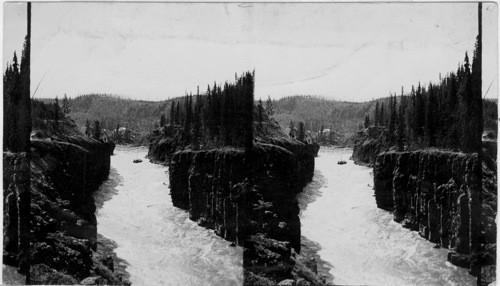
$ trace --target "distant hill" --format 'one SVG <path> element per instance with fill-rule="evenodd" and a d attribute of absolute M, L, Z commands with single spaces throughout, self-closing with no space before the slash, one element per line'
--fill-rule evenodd
<path fill-rule="evenodd" d="M 305 131 L 310 131 L 314 138 L 322 129 L 335 132 L 335 136 L 334 140 L 336 144 L 340 144 L 344 145 L 348 139 L 359 129 L 359 125 L 363 123 L 367 112 L 371 112 L 374 102 L 365 102 L 361 103 L 344 101 L 330 100 L 321 97 L 311 96 L 292 96 L 273 101 L 273 105 L 275 113 L 274 118 L 285 130 L 290 131 L 290 122 L 293 122 L 295 128 L 297 128 L 299 122 L 303 122 Z"/>
<path fill-rule="evenodd" d="M 172 99 L 158 102 L 137 100 L 123 98 L 115 95 L 101 94 L 90 94 L 79 96 L 69 100 L 70 112 L 70 116 L 83 131 L 87 119 L 91 122 L 97 120 L 101 122 L 101 127 L 107 130 L 114 130 L 117 126 L 122 127 L 128 127 L 136 132 L 144 135 L 155 128 L 155 123 L 159 123 L 160 116 L 163 114 L 168 117 L 166 112 L 169 111 Z M 45 103 L 53 103 L 55 99 L 39 99 Z M 62 104 L 61 97 L 58 104 Z"/>

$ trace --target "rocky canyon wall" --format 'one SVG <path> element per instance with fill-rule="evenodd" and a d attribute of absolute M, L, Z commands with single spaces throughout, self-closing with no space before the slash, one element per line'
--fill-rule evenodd
<path fill-rule="evenodd" d="M 30 229 L 30 279 L 32 284 L 70 284 L 87 283 L 92 279 L 114 284 L 120 282 L 111 269 L 112 261 L 108 258 L 95 255 L 97 248 L 97 233 L 94 201 L 92 194 L 108 176 L 110 165 L 110 155 L 114 146 L 110 143 L 105 143 L 83 137 L 68 137 L 63 140 L 36 139 L 31 142 L 32 151 L 29 160 L 29 172 L 31 188 Z M 16 264 L 17 216 L 13 178 L 17 175 L 16 162 L 22 154 L 12 153 L 4 153 L 4 263 Z"/>
<path fill-rule="evenodd" d="M 384 152 L 376 156 L 374 167 L 374 185 L 376 202 L 378 207 L 393 212 L 395 221 L 400 222 L 406 227 L 419 232 L 421 236 L 443 247 L 450 249 L 448 260 L 454 264 L 471 269 L 471 273 L 485 282 L 489 279 L 496 260 L 496 226 L 495 219 L 497 211 L 496 169 L 492 170 L 489 166 L 495 165 L 488 162 L 489 158 L 485 156 L 483 164 L 479 163 L 477 154 L 467 154 L 433 150 L 424 150 L 411 152 Z"/>

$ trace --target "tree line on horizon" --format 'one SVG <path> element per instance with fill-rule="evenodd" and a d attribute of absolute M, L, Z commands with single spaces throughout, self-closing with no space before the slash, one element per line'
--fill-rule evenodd
<path fill-rule="evenodd" d="M 15 51 L 13 55 L 12 63 L 8 63 L 3 76 L 3 102 L 4 106 L 3 125 L 3 149 L 15 152 L 23 151 L 20 148 L 20 142 L 24 141 L 23 138 L 31 130 L 22 130 L 26 128 L 20 127 L 21 122 L 26 116 L 28 119 L 31 112 L 29 108 L 25 108 L 24 104 L 29 106 L 29 102 L 25 103 L 24 101 L 29 100 L 30 66 L 30 50 L 29 37 L 26 36 L 23 46 L 20 65 Z M 20 114 L 24 111 L 29 114 Z M 31 129 L 31 125 L 25 127 Z"/>
<path fill-rule="evenodd" d="M 418 83 L 417 87 L 412 86 L 411 92 L 405 94 L 403 88 L 399 97 L 391 94 L 388 101 L 377 100 L 372 117 L 366 113 L 364 127 L 375 126 L 387 126 L 387 142 L 391 145 L 395 145 L 399 150 L 435 147 L 466 152 L 476 152 L 481 149 L 481 141 L 483 126 L 483 101 L 481 93 L 481 70 L 479 48 L 479 42 L 477 40 L 471 66 L 467 52 L 463 63 L 460 63 L 456 72 L 452 72 L 440 79 L 439 83 L 435 84 L 431 83 L 426 87 Z"/>
<path fill-rule="evenodd" d="M 212 87 L 208 86 L 205 93 L 201 94 L 198 86 L 196 95 L 190 94 L 180 98 L 171 100 L 169 114 L 160 116 L 159 127 L 165 127 L 167 124 L 173 127 L 180 127 L 183 131 L 183 141 L 186 146 L 190 145 L 195 149 L 228 146 L 250 148 L 253 143 L 254 83 L 254 72 L 245 72 L 239 77 L 235 75 L 235 83 L 230 83 L 226 82 L 222 85 L 214 83 Z"/>

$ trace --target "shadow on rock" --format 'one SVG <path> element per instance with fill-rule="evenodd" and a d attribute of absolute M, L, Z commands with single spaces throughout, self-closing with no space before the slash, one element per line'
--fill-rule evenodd
<path fill-rule="evenodd" d="M 98 191 L 94 193 L 95 206 L 97 210 L 101 209 L 104 203 L 109 200 L 115 195 L 116 195 L 118 191 L 116 188 L 123 180 L 123 177 L 119 174 L 115 168 L 111 167 L 110 172 L 109 179 L 102 183 Z"/>

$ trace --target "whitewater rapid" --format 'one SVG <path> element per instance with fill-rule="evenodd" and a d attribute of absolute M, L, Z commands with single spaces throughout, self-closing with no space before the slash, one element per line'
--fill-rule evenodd
<path fill-rule="evenodd" d="M 143 157 L 148 153 L 146 148 L 117 147 L 111 159 L 111 171 L 109 179 L 101 187 L 96 196 L 98 232 L 117 244 L 115 251 L 118 257 L 125 260 L 132 285 L 241 285 L 243 281 L 242 247 L 231 247 L 230 243 L 215 235 L 213 231 L 199 226 L 188 218 L 188 213 L 173 206 L 169 195 L 167 167 L 151 163 Z M 144 161 L 135 165 L 132 161 L 138 157 Z"/>
<path fill-rule="evenodd" d="M 322 149 L 316 159 L 316 168 L 313 181 L 308 185 L 300 196 L 302 235 L 320 245 L 319 256 L 329 263 L 330 273 L 333 277 L 333 283 L 344 285 L 476 285 L 476 278 L 468 274 L 468 270 L 453 265 L 446 261 L 448 250 L 434 248 L 434 244 L 420 237 L 417 232 L 407 230 L 393 220 L 392 214 L 377 208 L 373 194 L 373 177 L 371 168 L 355 165 L 349 158 L 352 153 L 352 149 Z M 346 165 L 336 164 L 341 158 L 347 161 Z"/>
<path fill-rule="evenodd" d="M 373 194 L 373 177 L 370 168 L 354 165 L 351 160 L 347 160 L 352 153 L 351 149 L 322 149 L 316 159 L 315 177 L 300 196 L 302 233 L 318 252 L 325 265 L 333 277 L 333 283 L 344 285 L 475 285 L 475 279 L 465 269 L 454 266 L 446 261 L 448 251 L 444 249 L 435 249 L 433 244 L 420 237 L 417 232 L 409 231 L 393 221 L 392 214 L 377 208 Z M 117 243 L 116 254 L 126 262 L 130 280 L 135 285 L 241 285 L 243 281 L 242 247 L 231 247 L 229 243 L 189 219 L 187 212 L 173 207 L 169 194 L 167 167 L 150 163 L 145 158 L 147 148 L 132 148 L 118 147 L 111 159 L 111 176 L 96 193 L 98 232 Z M 349 162 L 345 165 L 336 165 L 341 158 Z M 131 163 L 137 157 L 144 161 L 138 164 Z"/>

